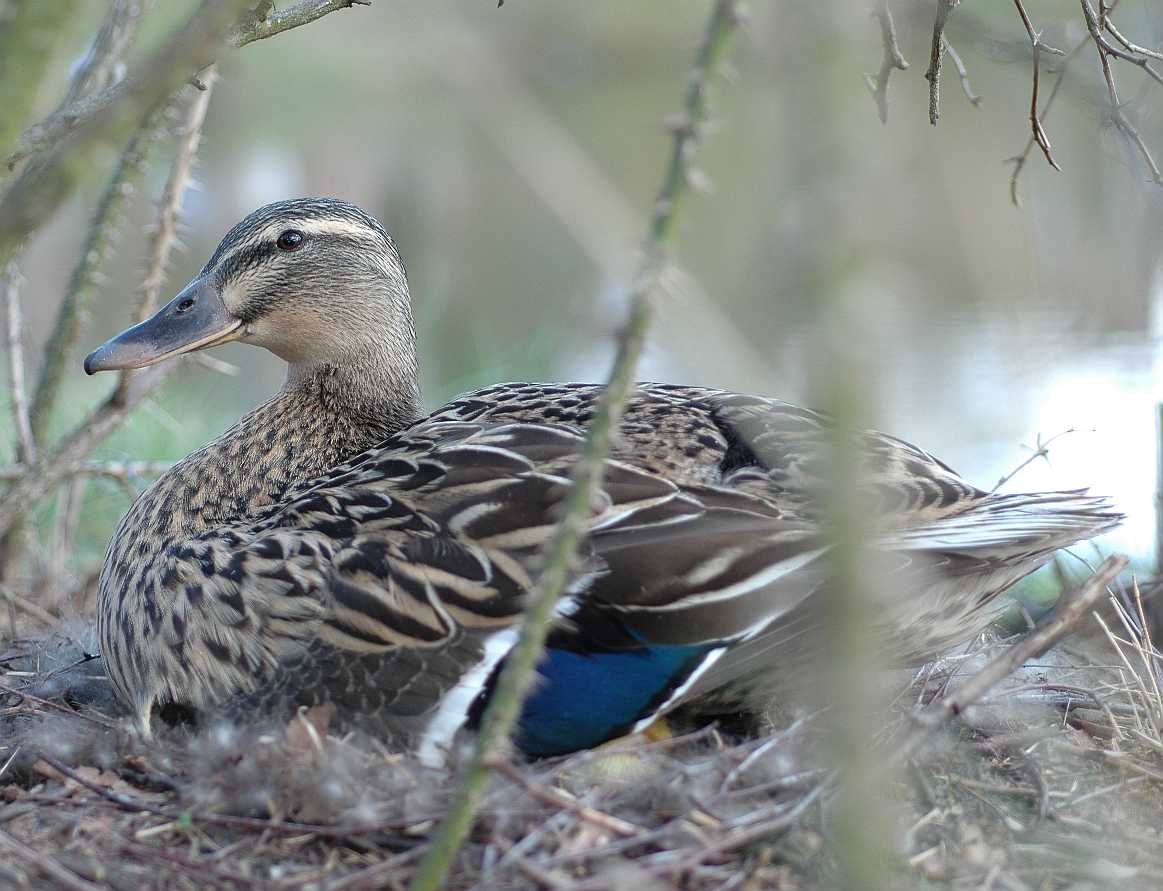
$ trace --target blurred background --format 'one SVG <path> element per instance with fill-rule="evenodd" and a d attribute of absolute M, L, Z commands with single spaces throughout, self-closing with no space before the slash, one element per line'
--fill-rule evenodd
<path fill-rule="evenodd" d="M 1011 203 L 1009 159 L 1028 143 L 1031 71 L 1027 36 L 1011 3 L 963 4 L 950 16 L 947 35 L 966 65 L 979 106 L 967 101 L 947 63 L 939 127 L 929 125 L 927 68 L 933 16 L 932 0 L 891 3 L 909 70 L 892 73 L 888 124 L 883 126 L 863 77 L 881 66 L 881 34 L 868 4 L 819 0 L 811 3 L 756 3 L 731 55 L 734 73 L 714 89 L 716 129 L 699 161 L 710 186 L 683 215 L 677 258 L 640 377 L 729 388 L 810 404 L 820 401 L 819 326 L 837 303 L 856 311 L 854 328 L 869 367 L 866 414 L 876 426 L 921 445 L 986 489 L 1031 454 L 1025 447 L 1072 427 L 1005 489 L 1088 487 L 1113 496 L 1129 520 L 1104 543 L 1153 564 L 1156 460 L 1155 403 L 1162 397 L 1163 193 L 1140 156 L 1110 125 L 1106 91 L 1092 47 L 1077 54 L 1045 126 L 1063 172 L 1054 172 L 1034 148 L 1017 183 L 1023 206 Z M 291 196 L 330 195 L 356 201 L 388 225 L 406 261 L 421 342 L 425 396 L 430 408 L 465 390 L 500 380 L 605 378 L 635 255 L 669 146 L 663 118 L 675 110 L 708 4 L 694 1 L 557 3 L 379 0 L 233 53 L 210 106 L 195 189 L 185 200 L 184 249 L 173 267 L 170 295 L 199 269 L 229 226 L 262 203 Z M 215 352 L 242 372 L 230 377 L 191 364 L 92 456 L 111 460 L 175 460 L 208 440 L 278 388 L 284 369 L 275 357 L 233 344 Z M 108 391 L 113 381 L 81 374 L 83 353 L 126 325 L 145 254 L 145 232 L 170 161 L 160 152 L 90 317 L 56 426 L 63 431 Z M 104 167 L 33 242 L 23 266 L 30 363 L 36 362 L 108 170 Z M 87 488 L 72 570 L 80 578 L 94 567 L 133 492 L 96 479 Z M 105 8 L 86 0 L 39 99 L 38 113 L 53 109 Z M 1163 86 L 1140 90 L 1141 71 L 1123 65 L 1119 80 L 1146 144 L 1163 157 Z M 1027 7 L 1049 43 L 1069 48 L 1086 36 L 1076 3 L 1029 0 Z M 1117 10 L 1123 33 L 1152 48 L 1163 38 L 1163 8 L 1150 0 L 1125 0 Z M 136 53 L 147 53 L 194 5 L 170 0 L 149 12 Z M 38 535 L 50 534 L 52 503 L 45 505 Z M 0 455 L 11 463 L 11 436 L 3 436 Z"/>

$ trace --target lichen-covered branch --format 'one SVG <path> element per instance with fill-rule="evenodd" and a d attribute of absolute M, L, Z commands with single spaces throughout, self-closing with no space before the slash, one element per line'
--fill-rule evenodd
<path fill-rule="evenodd" d="M 372 0 L 307 0 L 280 10 L 273 9 L 274 3 L 265 4 L 265 13 L 256 16 L 249 22 L 243 24 L 230 35 L 230 43 L 235 47 L 241 47 L 253 42 L 271 37 L 288 30 L 308 24 L 332 12 L 357 5 L 370 6 Z"/>
<path fill-rule="evenodd" d="M 944 32 L 949 14 L 957 4 L 959 0 L 936 0 L 937 3 L 931 44 L 930 63 L 924 77 L 929 83 L 929 120 L 934 127 L 938 124 L 940 109 L 940 79 L 945 48 Z"/>
<path fill-rule="evenodd" d="M 689 186 L 689 166 L 707 116 L 708 84 L 723 57 L 730 34 L 738 22 L 739 10 L 736 0 L 716 0 L 687 85 L 682 118 L 673 126 L 674 138 L 669 162 L 655 205 L 638 272 L 631 287 L 629 316 L 623 329 L 614 366 L 596 412 L 564 506 L 564 512 L 547 551 L 546 564 L 527 605 L 517 644 L 507 657 L 491 701 L 482 720 L 480 734 L 452 806 L 410 887 L 411 891 L 434 891 L 441 887 L 472 824 L 488 777 L 489 763 L 508 742 L 527 693 L 534 680 L 553 609 L 572 576 L 575 558 L 585 533 L 594 493 L 601 484 L 604 463 L 623 411 L 633 389 L 635 372 L 651 319 L 653 298 L 674 236 L 676 222 Z"/>

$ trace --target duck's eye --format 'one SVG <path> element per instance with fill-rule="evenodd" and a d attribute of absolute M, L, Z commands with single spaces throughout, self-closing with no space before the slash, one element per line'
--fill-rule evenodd
<path fill-rule="evenodd" d="M 284 251 L 294 251 L 301 247 L 305 240 L 305 237 L 301 231 L 291 229 L 285 231 L 279 235 L 276 243 L 279 248 Z"/>
<path fill-rule="evenodd" d="M 178 305 L 176 310 L 180 313 L 184 313 L 193 308 L 195 302 L 193 298 L 184 298 Z"/>

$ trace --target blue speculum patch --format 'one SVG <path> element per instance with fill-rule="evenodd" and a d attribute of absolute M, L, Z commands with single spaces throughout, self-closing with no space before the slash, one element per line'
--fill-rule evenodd
<path fill-rule="evenodd" d="M 540 679 L 525 704 L 516 738 L 517 745 L 527 756 L 542 757 L 563 754 L 595 746 L 623 734 L 665 700 L 701 663 L 714 647 L 703 645 L 661 645 L 625 650 L 611 650 L 586 653 L 563 649 L 549 649 L 539 669 Z"/>

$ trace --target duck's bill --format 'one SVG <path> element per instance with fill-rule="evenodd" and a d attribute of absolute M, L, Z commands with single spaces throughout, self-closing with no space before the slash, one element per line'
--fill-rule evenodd
<path fill-rule="evenodd" d="M 239 339 L 243 334 L 243 323 L 229 312 L 213 283 L 199 277 L 184 288 L 177 296 L 150 318 L 110 339 L 87 356 L 84 363 L 85 373 L 141 368 L 184 353 L 205 349 Z"/>

